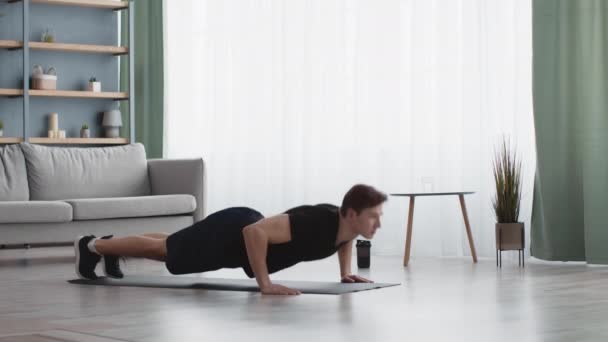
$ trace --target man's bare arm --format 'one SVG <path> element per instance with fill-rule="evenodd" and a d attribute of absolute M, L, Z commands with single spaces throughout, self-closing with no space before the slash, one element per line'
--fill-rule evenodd
<path fill-rule="evenodd" d="M 354 241 L 351 240 L 339 248 L 338 253 L 340 266 L 341 282 L 348 283 L 353 283 L 364 282 L 368 283 L 373 281 L 351 273 L 352 242 Z"/>
<path fill-rule="evenodd" d="M 249 262 L 261 291 L 265 294 L 301 294 L 298 290 L 291 289 L 277 284 L 273 284 L 270 279 L 266 262 L 268 245 L 273 244 L 285 243 L 291 240 L 291 235 L 288 215 L 283 214 L 264 219 L 246 227 L 242 230 L 247 254 Z"/>
<path fill-rule="evenodd" d="M 351 274 L 351 269 L 352 247 L 352 240 L 351 240 L 340 247 L 338 251 L 339 262 L 341 279 Z"/>

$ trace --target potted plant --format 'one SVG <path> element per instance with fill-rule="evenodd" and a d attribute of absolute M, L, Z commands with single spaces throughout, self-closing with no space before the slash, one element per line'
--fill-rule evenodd
<path fill-rule="evenodd" d="M 505 250 L 517 250 L 520 261 L 523 265 L 523 256 L 525 245 L 525 240 L 524 223 L 519 221 L 522 183 L 521 176 L 521 162 L 518 157 L 516 151 L 512 151 L 508 143 L 504 139 L 502 145 L 495 154 L 495 158 L 493 164 L 493 173 L 494 177 L 496 194 L 493 200 L 493 206 L 496 219 L 495 231 L 496 237 L 497 266 L 501 266 L 501 252 Z"/>
<path fill-rule="evenodd" d="M 88 86 L 88 91 L 95 92 L 100 92 L 101 90 L 101 82 L 97 81 L 96 77 L 94 76 L 93 76 L 89 79 Z"/>
<path fill-rule="evenodd" d="M 3 122 L 4 121 L 0 120 L 0 137 L 3 136 Z"/>
<path fill-rule="evenodd" d="M 83 138 L 90 138 L 90 131 L 88 125 L 89 124 L 83 124 L 83 125 L 80 132 L 80 137 Z"/>
<path fill-rule="evenodd" d="M 46 28 L 44 32 L 43 30 L 42 36 L 41 38 L 42 42 L 49 43 L 54 43 L 55 41 L 55 35 L 54 30 L 50 28 Z"/>

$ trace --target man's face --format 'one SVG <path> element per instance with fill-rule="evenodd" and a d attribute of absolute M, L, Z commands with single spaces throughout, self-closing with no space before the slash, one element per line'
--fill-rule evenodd
<path fill-rule="evenodd" d="M 380 218 L 383 214 L 382 209 L 382 204 L 378 205 L 379 206 L 363 209 L 357 216 L 356 211 L 352 210 L 353 220 L 356 232 L 363 236 L 364 238 L 368 239 L 372 239 L 376 231 L 381 225 Z"/>

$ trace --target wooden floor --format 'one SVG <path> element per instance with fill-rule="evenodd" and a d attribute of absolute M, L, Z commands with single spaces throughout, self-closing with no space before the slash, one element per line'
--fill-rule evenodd
<path fill-rule="evenodd" d="M 25 250 L 0 250 L 0 342 L 45 341 L 303 341 L 602 341 L 608 341 L 608 267 L 587 267 L 583 264 L 547 263 L 528 259 L 525 269 L 518 268 L 516 257 L 503 257 L 503 269 L 497 269 L 493 259 L 482 259 L 474 266 L 469 258 L 412 259 L 407 269 L 401 266 L 402 257 L 372 257 L 372 269 L 361 274 L 380 282 L 401 282 L 400 286 L 343 295 L 302 295 L 295 297 L 262 296 L 258 293 L 200 290 L 104 287 L 71 285 L 65 281 L 74 278 L 73 256 L 71 248 L 57 247 Z M 335 281 L 338 273 L 337 259 L 333 257 L 322 261 L 302 264 L 272 276 L 276 279 Z M 129 274 L 167 274 L 162 263 L 130 259 L 124 269 Z M 245 277 L 241 270 L 227 270 L 205 274 L 211 277 Z"/>

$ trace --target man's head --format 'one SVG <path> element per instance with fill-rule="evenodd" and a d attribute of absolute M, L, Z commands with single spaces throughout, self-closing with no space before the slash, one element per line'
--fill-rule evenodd
<path fill-rule="evenodd" d="M 360 235 L 368 239 L 372 238 L 375 232 L 380 226 L 380 216 L 383 214 L 382 209 L 382 205 L 387 199 L 387 195 L 370 186 L 361 184 L 357 184 L 352 187 L 345 195 L 340 209 L 340 213 L 342 217 L 353 230 Z"/>

